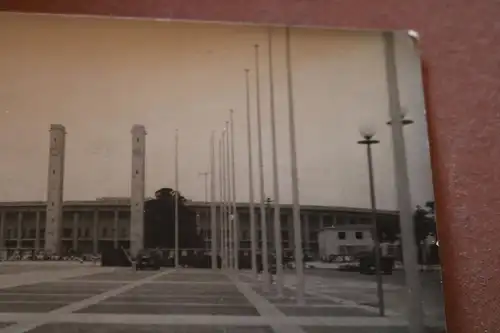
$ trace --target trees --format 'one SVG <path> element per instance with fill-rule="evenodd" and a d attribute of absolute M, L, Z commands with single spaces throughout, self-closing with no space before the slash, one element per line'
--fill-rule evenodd
<path fill-rule="evenodd" d="M 414 213 L 413 218 L 414 227 L 415 233 L 415 241 L 418 247 L 424 241 L 429 234 L 436 234 L 436 224 L 434 210 L 434 201 L 429 201 L 425 203 L 425 208 L 418 205 Z"/>
<path fill-rule="evenodd" d="M 175 245 L 175 191 L 170 188 L 161 188 L 155 192 L 155 198 L 145 202 L 144 231 L 144 246 L 147 248 L 153 248 L 157 247 L 174 249 Z M 204 241 L 201 235 L 197 233 L 196 218 L 196 212 L 193 211 L 186 205 L 187 199 L 179 193 L 178 204 L 179 212 L 179 248 L 204 248 Z"/>

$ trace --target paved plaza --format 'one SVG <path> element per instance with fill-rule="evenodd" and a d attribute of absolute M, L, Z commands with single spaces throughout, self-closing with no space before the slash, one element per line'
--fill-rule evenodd
<path fill-rule="evenodd" d="M 262 283 L 251 276 L 248 272 L 225 274 L 219 271 L 188 269 L 166 269 L 159 271 L 133 271 L 129 268 L 108 268 L 83 264 L 52 265 L 48 263 L 35 265 L 16 265 L 8 263 L 0 263 L 0 333 L 99 332 L 124 333 L 135 332 L 202 333 L 254 333 L 275 332 L 292 333 L 296 332 L 317 333 L 397 333 L 408 332 L 404 318 L 398 313 L 390 311 L 387 317 L 379 318 L 375 307 L 336 297 L 312 292 L 306 294 L 306 305 L 298 306 L 292 284 L 279 298 L 273 286 L 267 293 L 262 290 Z M 441 330 L 429 330 L 437 333 Z"/>

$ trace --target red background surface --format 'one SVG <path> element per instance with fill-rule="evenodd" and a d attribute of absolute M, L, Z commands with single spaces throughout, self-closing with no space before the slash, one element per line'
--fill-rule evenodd
<path fill-rule="evenodd" d="M 442 260 L 448 330 L 453 333 L 500 332 L 500 169 L 495 166 L 500 159 L 500 2 L 493 0 L 419 0 L 413 1 L 389 0 L 0 0 L 0 11 L 7 11 L 135 17 L 278 24 L 343 28 L 392 29 L 414 29 L 420 33 L 424 67 L 430 141 Z"/>

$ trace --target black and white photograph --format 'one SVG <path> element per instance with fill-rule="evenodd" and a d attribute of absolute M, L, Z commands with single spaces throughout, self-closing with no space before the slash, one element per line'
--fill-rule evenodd
<path fill-rule="evenodd" d="M 443 292 L 419 33 L 414 30 L 385 31 L 96 17 L 0 13 L 0 146 L 3 154 L 0 179 L 0 333 L 89 332 L 248 332 L 445 333 Z"/>

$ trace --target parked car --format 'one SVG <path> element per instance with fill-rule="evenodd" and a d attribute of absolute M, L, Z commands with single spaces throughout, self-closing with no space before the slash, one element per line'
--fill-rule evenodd
<path fill-rule="evenodd" d="M 135 265 L 136 270 L 144 270 L 148 269 L 159 270 L 161 266 L 161 258 L 158 252 L 159 251 L 147 250 L 142 250 L 137 254 L 135 262 L 136 262 L 136 267 Z"/>
<path fill-rule="evenodd" d="M 376 261 L 375 257 L 374 252 L 364 252 L 357 255 L 359 262 L 359 272 L 362 274 L 376 274 Z M 380 268 L 383 274 L 392 274 L 395 260 L 393 257 L 381 256 L 380 261 Z"/>

